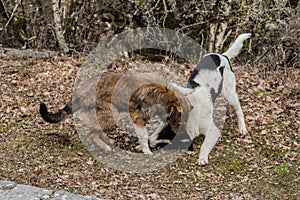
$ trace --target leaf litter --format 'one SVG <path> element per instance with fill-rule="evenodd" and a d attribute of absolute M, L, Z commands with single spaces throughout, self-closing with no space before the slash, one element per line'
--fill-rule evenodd
<path fill-rule="evenodd" d="M 43 60 L 29 59 L 24 60 L 3 57 L 0 61 L 0 97 L 0 179 L 56 190 L 65 190 L 72 192 L 110 199 L 300 199 L 300 192 L 299 168 L 300 97 L 299 86 L 300 68 L 293 68 L 283 71 L 274 71 L 263 74 L 253 72 L 249 66 L 243 66 L 244 72 L 240 68 L 237 73 L 238 92 L 248 128 L 248 134 L 244 136 L 238 134 L 236 117 L 232 108 L 228 108 L 226 121 L 220 138 L 215 148 L 211 153 L 209 166 L 201 167 L 196 164 L 197 157 L 203 137 L 197 139 L 194 146 L 196 152 L 187 152 L 176 161 L 162 169 L 148 173 L 138 174 L 118 171 L 108 167 L 92 157 L 78 136 L 72 117 L 59 124 L 49 124 L 43 121 L 39 115 L 39 100 L 45 101 L 51 111 L 62 107 L 71 96 L 75 79 L 81 63 L 80 59 L 57 57 Z M 115 64 L 114 68 L 123 69 L 138 66 L 146 61 L 132 61 L 124 60 Z M 187 78 L 193 68 L 186 65 L 176 64 L 177 67 Z M 163 63 L 165 68 L 174 67 L 175 63 Z M 124 137 L 126 145 L 132 142 L 132 137 Z"/>

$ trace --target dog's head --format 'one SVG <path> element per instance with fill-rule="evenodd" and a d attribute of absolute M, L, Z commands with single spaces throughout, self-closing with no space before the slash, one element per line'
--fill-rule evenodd
<path fill-rule="evenodd" d="M 195 88 L 201 86 L 208 87 L 210 90 L 212 101 L 214 102 L 218 95 L 221 93 L 223 85 L 223 80 L 227 73 L 231 72 L 233 75 L 231 66 L 229 60 L 226 56 L 213 53 L 215 54 L 209 54 L 203 57 L 202 59 L 192 73 L 189 78 L 187 87 L 191 88 Z"/>
<path fill-rule="evenodd" d="M 178 132 L 180 126 L 184 124 L 186 124 L 190 112 L 193 108 L 187 96 L 172 88 L 172 95 L 175 95 L 175 101 L 173 102 L 172 103 L 169 108 L 169 112 L 168 120 L 169 118 L 170 127 L 175 133 Z"/>
<path fill-rule="evenodd" d="M 167 148 L 168 149 L 186 149 L 191 145 L 192 141 L 187 133 L 185 129 L 185 125 L 188 119 L 189 114 L 193 107 L 190 103 L 187 97 L 176 91 L 174 91 L 173 95 L 176 95 L 176 101 L 173 102 L 168 109 L 168 116 L 166 120 L 165 125 L 163 129 L 158 135 L 157 141 L 158 140 L 165 140 L 163 141 L 170 140 L 171 145 L 170 143 Z M 163 147 L 167 145 L 167 143 L 161 143 L 157 146 Z"/>
<path fill-rule="evenodd" d="M 251 33 L 245 33 L 238 36 L 238 37 L 230 47 L 227 51 L 222 54 L 212 53 L 207 55 L 203 57 L 189 78 L 188 83 L 188 87 L 193 88 L 200 86 L 205 86 L 209 87 L 211 91 L 211 95 L 213 102 L 217 96 L 221 93 L 223 84 L 226 88 L 228 84 L 235 84 L 235 77 L 230 63 L 230 59 L 231 59 L 238 55 L 241 50 L 243 46 L 243 42 L 247 39 L 251 37 Z M 224 79 L 224 84 L 223 82 Z"/>

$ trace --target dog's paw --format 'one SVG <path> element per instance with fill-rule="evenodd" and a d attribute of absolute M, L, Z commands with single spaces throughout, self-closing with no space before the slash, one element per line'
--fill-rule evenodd
<path fill-rule="evenodd" d="M 239 133 L 243 135 L 245 135 L 247 132 L 246 126 L 240 126 L 239 129 Z"/>
<path fill-rule="evenodd" d="M 240 129 L 240 134 L 245 135 L 247 134 L 247 130 L 245 129 L 241 130 Z"/>
<path fill-rule="evenodd" d="M 153 155 L 153 154 L 149 148 L 145 147 L 143 147 L 142 150 L 143 153 L 149 155 Z"/>
<path fill-rule="evenodd" d="M 109 145 L 105 145 L 105 146 L 104 150 L 108 152 L 112 151 L 112 149 Z"/>
<path fill-rule="evenodd" d="M 134 148 L 138 151 L 142 151 L 142 147 L 143 149 L 142 145 L 138 145 Z"/>
<path fill-rule="evenodd" d="M 149 155 L 153 155 L 153 154 L 149 148 L 147 147 L 143 147 L 142 145 L 138 145 L 134 148 L 138 151 L 141 151 L 145 154 Z"/>
<path fill-rule="evenodd" d="M 157 140 L 149 140 L 150 146 L 151 147 L 155 147 L 157 144 L 158 143 Z"/>
<path fill-rule="evenodd" d="M 107 144 L 102 140 L 97 137 L 93 137 L 95 138 L 90 138 L 93 140 L 94 144 L 101 148 L 102 149 L 107 152 L 110 152 L 112 150 L 111 146 Z"/>
<path fill-rule="evenodd" d="M 197 165 L 204 166 L 208 164 L 208 158 L 199 158 L 197 162 L 199 164 Z"/>
<path fill-rule="evenodd" d="M 114 144 L 116 142 L 114 140 L 109 138 L 108 141 L 109 144 Z"/>

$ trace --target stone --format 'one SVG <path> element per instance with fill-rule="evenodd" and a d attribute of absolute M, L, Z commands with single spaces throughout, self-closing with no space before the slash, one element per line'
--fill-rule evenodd
<path fill-rule="evenodd" d="M 57 191 L 49 190 L 33 186 L 25 185 L 21 184 L 17 184 L 13 182 L 9 181 L 0 181 L 0 199 L 3 200 L 100 200 L 99 198 L 77 194 L 70 193 L 65 191 Z"/>

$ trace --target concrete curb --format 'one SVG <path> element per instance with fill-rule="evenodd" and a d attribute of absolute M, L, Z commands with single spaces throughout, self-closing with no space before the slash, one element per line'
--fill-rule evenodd
<path fill-rule="evenodd" d="M 13 182 L 9 181 L 0 181 L 0 199 L 3 200 L 100 200 L 99 198 L 70 193 L 65 191 L 57 191 L 49 190 L 32 186 L 20 184 L 17 184 Z"/>

